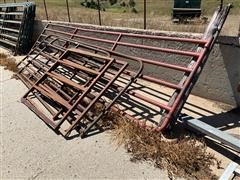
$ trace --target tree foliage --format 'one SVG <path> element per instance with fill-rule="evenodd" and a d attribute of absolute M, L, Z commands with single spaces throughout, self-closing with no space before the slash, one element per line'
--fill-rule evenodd
<path fill-rule="evenodd" d="M 136 4 L 135 0 L 99 0 L 100 2 L 100 7 L 98 7 L 98 1 L 96 0 L 82 0 L 81 3 L 81 5 L 87 8 L 97 9 L 100 8 L 102 10 L 106 10 L 104 9 L 110 6 L 112 6 L 116 4 L 117 6 L 114 7 L 118 8 L 116 7 L 121 8 L 121 7 L 124 8 L 130 8 L 131 12 L 136 13 L 138 12 L 135 7 L 136 5 Z M 126 12 L 126 9 L 125 10 Z"/>
<path fill-rule="evenodd" d="M 113 5 L 117 3 L 119 1 L 117 0 L 109 0 L 110 5 Z"/>
<path fill-rule="evenodd" d="M 129 0 L 128 4 L 129 4 L 130 7 L 135 7 L 136 6 L 136 2 L 133 0 Z"/>

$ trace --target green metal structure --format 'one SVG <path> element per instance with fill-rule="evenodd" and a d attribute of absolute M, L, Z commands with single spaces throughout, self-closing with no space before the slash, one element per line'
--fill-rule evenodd
<path fill-rule="evenodd" d="M 173 19 L 179 19 L 179 20 L 192 18 L 196 17 L 200 17 L 201 13 L 201 0 L 174 0 L 174 5 L 173 9 L 172 14 Z"/>

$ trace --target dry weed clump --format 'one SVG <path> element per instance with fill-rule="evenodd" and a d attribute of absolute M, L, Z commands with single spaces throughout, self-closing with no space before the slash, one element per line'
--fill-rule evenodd
<path fill-rule="evenodd" d="M 17 64 L 14 58 L 12 58 L 5 54 L 0 54 L 0 66 L 1 66 L 5 67 L 3 68 L 9 70 L 15 73 L 19 71 L 18 70 Z"/>
<path fill-rule="evenodd" d="M 105 126 L 106 127 L 111 129 L 110 133 L 112 137 L 112 140 L 118 144 L 118 147 L 122 145 L 126 148 L 127 152 L 131 154 L 131 160 L 135 162 L 144 161 L 148 161 L 153 163 L 157 167 L 161 169 L 167 169 L 170 177 L 176 176 L 185 178 L 190 179 L 216 179 L 217 177 L 212 173 L 211 166 L 219 163 L 215 157 L 211 154 L 206 151 L 206 145 L 202 142 L 194 138 L 180 138 L 175 141 L 171 141 L 167 140 L 161 135 L 157 132 L 150 131 L 145 129 L 141 127 L 135 123 L 128 120 L 114 113 L 111 113 L 105 117 L 103 121 Z"/>

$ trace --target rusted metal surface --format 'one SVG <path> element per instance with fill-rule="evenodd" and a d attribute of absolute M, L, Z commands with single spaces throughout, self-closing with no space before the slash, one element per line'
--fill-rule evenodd
<path fill-rule="evenodd" d="M 117 62 L 125 63 L 129 64 L 129 69 L 124 68 L 118 76 L 120 78 L 113 83 L 113 91 L 123 90 L 119 94 L 125 93 L 118 101 L 125 101 L 119 104 L 128 104 L 122 113 L 132 120 L 149 129 L 160 131 L 164 131 L 173 125 L 178 117 L 189 95 L 201 72 L 229 12 L 231 6 L 228 5 L 215 13 L 202 39 L 183 38 L 136 34 L 90 29 L 68 26 L 61 24 L 49 23 L 45 28 L 29 55 L 18 65 L 23 68 L 19 71 L 19 76 L 28 87 L 33 87 L 38 81 L 50 76 L 60 81 L 59 77 L 49 74 L 48 69 L 55 67 L 55 63 L 61 61 L 62 55 L 67 48 L 75 48 L 86 51 L 92 51 L 104 57 L 108 57 L 119 60 Z M 156 120 L 151 120 L 151 124 L 143 123 L 141 118 L 136 114 L 128 113 L 129 108 L 135 112 L 135 108 L 141 108 L 141 103 L 145 103 L 149 108 L 153 106 L 158 109 L 157 114 L 161 116 Z M 144 88 L 149 88 L 152 84 L 159 85 L 159 88 L 166 88 L 171 89 L 172 95 L 168 98 L 163 99 L 157 95 L 150 94 L 144 91 Z M 149 66 L 152 69 L 164 68 L 177 73 L 177 75 L 182 77 L 178 81 L 172 76 L 173 80 L 169 80 L 171 76 L 167 78 L 159 77 L 148 71 Z M 169 47 L 164 47 L 165 41 L 179 44 L 182 49 L 176 49 Z M 183 59 L 184 63 L 176 64 L 171 61 L 172 57 Z M 57 97 L 54 100 L 66 108 L 67 104 Z M 144 86 L 139 87 L 138 81 L 142 81 L 146 82 Z M 113 110 L 119 111 L 119 107 L 112 107 Z M 36 65 L 40 61 L 43 65 L 41 67 Z M 69 112 L 67 111 L 63 121 L 67 118 Z M 62 68 L 68 73 L 70 69 Z M 151 58 L 152 54 L 159 59 Z M 63 83 L 67 83 L 64 79 L 60 79 Z M 59 126 L 52 125 L 53 128 L 59 128 Z M 115 100 L 113 97 L 107 97 L 110 99 Z M 132 84 L 137 77 L 137 81 Z M 30 72 L 33 68 L 32 75 Z M 24 98 L 28 98 L 27 94 Z"/>
<path fill-rule="evenodd" d="M 18 72 L 18 76 L 25 84 L 28 88 L 32 88 L 34 84 L 38 82 L 47 73 L 48 77 L 49 76 L 48 70 L 52 68 L 56 62 L 63 54 L 67 48 L 74 48 L 86 53 L 92 53 L 97 54 L 103 57 L 109 57 L 110 54 L 102 50 L 94 48 L 90 46 L 70 40 L 50 35 L 38 39 L 33 48 L 25 58 L 19 63 L 20 71 Z M 133 75 L 127 75 L 127 83 L 122 87 L 118 89 L 112 86 L 113 82 L 118 80 L 122 74 L 123 71 L 127 69 L 128 63 L 123 61 L 115 60 L 106 70 L 104 77 L 101 78 L 101 82 L 97 81 L 98 85 L 101 83 L 104 88 L 104 96 L 112 96 L 108 98 L 108 106 L 105 107 L 99 115 L 98 117 L 94 118 L 93 122 L 87 126 L 81 128 L 81 134 L 83 137 L 106 112 L 121 95 L 131 84 L 134 80 L 138 77 L 142 70 L 142 63 L 136 60 L 138 69 Z M 61 130 L 60 127 L 56 128 L 53 122 L 54 118 L 53 117 L 47 118 L 45 114 L 40 110 L 36 108 L 37 104 L 27 101 L 25 95 L 22 100 L 27 106 L 35 112 L 48 124 L 54 129 Z M 72 58 L 66 62 L 65 61 L 61 61 L 65 66 L 61 68 L 67 74 L 77 71 L 77 75 L 81 74 L 77 68 L 78 66 L 74 67 L 74 63 L 80 60 L 76 57 Z M 48 113 L 55 114 L 56 108 L 51 106 L 52 102 L 49 104 L 42 96 L 42 94 L 36 93 L 34 95 L 37 100 L 47 109 Z M 61 131 L 62 134 L 67 136 L 75 126 L 75 125 L 66 132 L 65 131 Z M 84 66 L 88 66 L 87 64 L 83 64 L 81 68 L 86 70 L 91 71 L 91 68 Z M 54 94 L 53 97 L 57 101 L 60 96 L 51 91 L 50 94 Z M 85 74 L 84 78 L 86 78 L 92 81 L 91 76 L 88 78 L 89 74 Z M 67 94 L 65 91 L 71 91 L 63 88 L 60 92 Z M 67 65 L 69 66 L 73 65 L 74 71 L 66 67 Z M 56 78 L 59 82 L 59 77 L 54 75 L 50 75 L 52 78 Z M 61 80 L 69 85 L 69 81 L 63 78 Z M 110 89 L 108 88 L 115 89 L 113 93 L 109 93 Z M 92 66 L 97 66 L 97 62 L 92 62 Z M 65 106 L 66 104 L 61 98 L 59 103 L 63 102 Z M 113 81 L 109 84 L 107 84 L 109 80 Z M 46 91 L 42 91 L 47 97 Z M 86 116 L 82 116 L 78 122 Z M 118 71 L 119 71 L 119 74 L 115 75 Z M 40 86 L 40 92 L 42 89 Z M 86 113 L 90 110 L 89 108 Z M 81 90 L 79 86 L 79 90 Z"/>
<path fill-rule="evenodd" d="M 113 104 L 132 82 L 130 78 L 128 85 L 124 88 L 116 92 L 110 89 L 114 88 L 114 83 L 128 66 L 128 62 L 122 62 L 108 56 L 105 56 L 89 52 L 74 48 L 75 49 L 67 49 L 59 59 L 49 58 L 54 63 L 41 75 L 37 79 L 30 87 L 28 92 L 23 96 L 22 101 L 27 106 L 52 128 L 64 136 L 69 136 L 69 135 L 73 129 L 78 128 L 81 130 L 81 134 L 84 135 L 91 130 L 98 121 L 110 108 Z M 46 112 L 38 106 L 36 104 L 37 97 L 41 97 L 41 100 L 44 101 L 44 107 L 48 106 L 48 112 Z M 21 74 L 21 78 L 26 75 Z M 37 75 L 32 74 L 33 77 Z M 109 98 L 110 95 L 112 99 Z"/>

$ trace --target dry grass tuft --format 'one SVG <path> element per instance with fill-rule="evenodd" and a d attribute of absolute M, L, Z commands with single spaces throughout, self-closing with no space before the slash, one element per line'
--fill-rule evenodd
<path fill-rule="evenodd" d="M 215 165 L 219 165 L 219 163 L 215 157 L 211 154 L 206 151 L 206 146 L 204 142 L 192 137 L 188 138 L 180 138 L 174 141 L 170 141 L 165 139 L 162 135 L 156 132 L 151 131 L 144 129 L 135 123 L 125 119 L 120 115 L 113 113 L 109 113 L 104 119 L 104 127 L 111 129 L 110 133 L 114 142 L 119 146 L 123 145 L 126 148 L 127 152 L 131 154 L 131 160 L 135 162 L 148 161 L 154 164 L 158 168 L 163 169 L 167 169 L 170 177 L 176 176 L 185 178 L 190 179 L 216 179 L 217 177 L 212 173 L 211 166 Z"/>
<path fill-rule="evenodd" d="M 19 71 L 18 70 L 17 64 L 14 58 L 12 58 L 5 54 L 0 54 L 0 66 L 3 66 L 5 70 L 9 70 L 15 73 Z"/>

